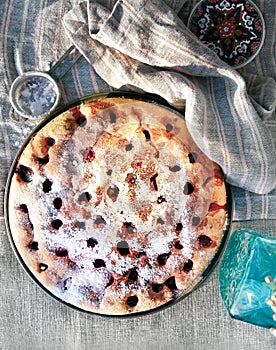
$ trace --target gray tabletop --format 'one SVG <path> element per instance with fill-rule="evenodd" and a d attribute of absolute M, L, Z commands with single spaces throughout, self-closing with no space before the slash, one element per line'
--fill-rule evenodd
<path fill-rule="evenodd" d="M 51 66 L 71 45 L 61 25 L 61 17 L 76 4 L 78 0 L 1 0 L 0 5 L 1 22 L 0 37 L 0 159 L 1 163 L 0 174 L 0 279 L 1 283 L 0 294 L 0 349 L 122 349 L 179 349 L 196 350 L 207 349 L 218 350 L 222 349 L 267 350 L 276 348 L 276 339 L 266 329 L 236 320 L 231 319 L 227 313 L 220 295 L 218 278 L 219 264 L 205 283 L 188 297 L 172 306 L 161 311 L 143 316 L 120 319 L 103 317 L 80 312 L 67 307 L 45 294 L 28 276 L 20 266 L 10 246 L 5 227 L 3 209 L 3 201 L 6 181 L 10 165 L 24 139 L 35 125 L 32 121 L 22 122 L 10 121 L 9 116 L 10 107 L 8 94 L 12 81 L 18 74 L 18 64 L 24 71 L 35 70 L 47 71 Z M 79 68 L 71 70 L 60 83 L 62 94 L 61 104 L 68 102 L 72 99 L 110 89 L 81 57 Z M 276 238 L 276 220 L 271 220 L 234 221 L 231 231 L 239 227 L 250 228 Z M 264 62 L 262 71 L 262 62 L 257 58 L 252 64 L 250 70 L 269 75 L 269 62 Z M 71 80 L 75 82 L 73 90 L 68 91 L 66 82 Z M 265 0 L 255 1 L 264 12 Z M 195 2 L 191 0 L 184 11 L 189 11 Z M 275 48 L 275 37 L 269 49 Z M 14 54 L 18 49 L 19 57 Z M 71 60 L 77 54 L 73 52 Z M 271 14 L 264 13 L 265 18 Z"/>

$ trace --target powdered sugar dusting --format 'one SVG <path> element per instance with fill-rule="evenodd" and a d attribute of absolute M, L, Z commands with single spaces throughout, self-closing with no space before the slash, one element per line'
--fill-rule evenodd
<path fill-rule="evenodd" d="M 184 143 L 171 133 L 169 139 L 166 127 L 149 123 L 152 117 L 156 117 L 154 109 L 148 114 L 147 104 L 139 103 L 135 111 L 131 105 L 120 106 L 120 114 L 116 109 L 111 112 L 122 118 L 111 126 L 107 121 L 110 111 L 98 112 L 96 119 L 89 115 L 90 111 L 89 107 L 81 108 L 79 113 L 85 113 L 87 120 L 85 126 L 76 128 L 66 143 L 61 144 L 55 143 L 55 147 L 62 147 L 61 157 L 52 166 L 51 161 L 35 172 L 33 182 L 29 185 L 34 187 L 34 197 L 25 201 L 31 207 L 31 201 L 37 201 L 39 210 L 30 212 L 29 217 L 34 224 L 34 239 L 39 240 L 39 247 L 43 246 L 44 256 L 51 260 L 46 274 L 55 275 L 59 282 L 53 289 L 54 294 L 71 304 L 87 303 L 99 308 L 105 295 L 122 300 L 139 291 L 150 298 L 152 282 L 166 285 L 168 295 L 173 296 L 173 284 L 165 284 L 170 277 L 183 274 L 183 263 L 192 258 L 196 243 L 196 228 L 191 225 L 192 212 L 190 198 L 184 191 L 188 177 L 194 170 L 189 168 L 187 152 Z M 51 184 L 51 190 L 43 194 L 43 184 L 49 177 Z M 175 120 L 175 114 L 168 112 L 166 122 Z M 58 197 L 63 205 L 56 209 L 53 203 Z M 18 205 L 20 204 L 22 193 L 18 193 Z M 184 288 L 176 286 L 179 293 Z M 143 122 L 142 115 L 148 115 Z M 107 303 L 112 304 L 111 299 L 107 299 Z M 90 156 L 87 161 L 88 151 Z M 130 300 L 128 306 L 132 305 Z"/>

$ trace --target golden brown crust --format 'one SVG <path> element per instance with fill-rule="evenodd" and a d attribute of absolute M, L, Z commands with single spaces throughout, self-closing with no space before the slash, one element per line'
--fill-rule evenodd
<path fill-rule="evenodd" d="M 23 260 L 37 280 L 55 296 L 82 309 L 104 314 L 126 314 L 151 310 L 190 290 L 201 278 L 203 272 L 211 262 L 221 243 L 226 217 L 226 192 L 223 178 L 217 165 L 212 162 L 196 147 L 189 134 L 182 119 L 172 111 L 154 104 L 121 98 L 109 98 L 84 103 L 61 114 L 49 122 L 34 135 L 20 156 L 10 185 L 8 214 L 11 233 L 16 246 Z"/>

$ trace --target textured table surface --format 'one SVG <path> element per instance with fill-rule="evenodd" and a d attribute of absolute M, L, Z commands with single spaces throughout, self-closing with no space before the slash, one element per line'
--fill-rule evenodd
<path fill-rule="evenodd" d="M 0 349 L 6 350 L 27 349 L 122 349 L 156 349 L 218 350 L 222 349 L 261 350 L 276 349 L 276 339 L 265 329 L 231 319 L 227 313 L 220 296 L 218 278 L 219 265 L 203 285 L 185 299 L 166 309 L 149 315 L 122 319 L 101 317 L 72 310 L 46 295 L 27 275 L 18 263 L 9 243 L 5 227 L 3 212 L 3 203 L 5 184 L 11 163 L 18 149 L 27 135 L 35 124 L 31 122 L 9 122 L 9 110 L 8 91 L 13 80 L 17 75 L 16 66 L 21 65 L 24 71 L 34 69 L 46 71 L 66 50 L 71 45 L 60 23 L 62 17 L 78 0 L 1 0 L 0 5 L 1 26 L 0 31 L 0 160 L 0 287 Z M 68 102 L 72 98 L 109 90 L 109 88 L 85 62 L 81 60 L 79 69 L 72 69 L 60 84 L 62 92 L 62 103 Z M 250 228 L 276 238 L 276 220 L 235 221 L 231 228 Z M 252 71 L 261 71 L 262 62 L 257 59 L 252 65 Z M 74 89 L 68 90 L 66 83 L 70 80 L 74 81 Z M 265 11 L 265 0 L 255 1 Z M 21 55 L 15 64 L 15 52 L 16 47 Z M 187 12 L 191 9 L 196 1 L 189 1 Z"/>

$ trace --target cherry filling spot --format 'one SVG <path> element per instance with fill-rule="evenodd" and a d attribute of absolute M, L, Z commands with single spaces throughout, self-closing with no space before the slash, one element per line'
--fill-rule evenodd
<path fill-rule="evenodd" d="M 63 285 L 62 287 L 63 291 L 67 291 L 69 288 L 72 282 L 72 277 L 69 277 L 63 281 Z"/>
<path fill-rule="evenodd" d="M 195 217 L 192 218 L 192 225 L 194 226 L 198 226 L 200 222 L 200 217 L 195 216 Z"/>
<path fill-rule="evenodd" d="M 51 224 L 54 229 L 58 230 L 63 224 L 63 223 L 60 219 L 57 219 L 53 220 Z"/>
<path fill-rule="evenodd" d="M 128 276 L 128 280 L 131 281 L 137 281 L 138 277 L 138 273 L 136 268 L 132 268 L 134 269 L 131 269 Z"/>
<path fill-rule="evenodd" d="M 107 287 L 111 286 L 114 282 L 114 277 L 111 275 L 108 282 L 106 286 Z"/>
<path fill-rule="evenodd" d="M 152 292 L 158 293 L 162 291 L 163 289 L 163 284 L 161 284 L 153 283 L 151 286 L 152 290 L 154 291 Z"/>
<path fill-rule="evenodd" d="M 47 270 L 48 269 L 48 265 L 43 263 L 40 263 L 39 265 L 39 269 L 41 272 Z"/>
<path fill-rule="evenodd" d="M 38 246 L 38 242 L 34 241 L 33 241 L 29 243 L 28 248 L 33 251 L 35 251 L 39 250 Z"/>
<path fill-rule="evenodd" d="M 130 253 L 128 243 L 125 241 L 121 241 L 117 243 L 117 251 L 118 251 L 120 255 L 124 256 L 129 254 Z"/>
<path fill-rule="evenodd" d="M 116 123 L 116 115 L 114 111 L 112 110 L 109 111 L 110 118 L 110 122 L 112 123 Z"/>
<path fill-rule="evenodd" d="M 97 240 L 93 238 L 89 238 L 86 242 L 87 242 L 87 247 L 89 247 L 94 248 L 98 243 L 98 241 Z"/>
<path fill-rule="evenodd" d="M 28 208 L 26 204 L 21 204 L 19 207 L 22 212 L 26 214 L 28 214 Z"/>
<path fill-rule="evenodd" d="M 127 182 L 131 184 L 135 184 L 137 179 L 137 176 L 136 175 L 132 173 L 128 173 L 126 177 L 126 182 Z"/>
<path fill-rule="evenodd" d="M 49 193 L 51 191 L 53 182 L 51 180 L 47 179 L 43 182 L 42 186 L 43 188 L 43 192 L 45 193 Z"/>
<path fill-rule="evenodd" d="M 144 256 L 146 256 L 146 252 L 142 251 L 140 252 L 138 252 L 135 257 L 138 259 Z"/>
<path fill-rule="evenodd" d="M 125 150 L 128 151 L 130 151 L 133 147 L 131 143 L 129 145 L 128 143 L 125 147 Z"/>
<path fill-rule="evenodd" d="M 126 300 L 128 306 L 133 307 L 135 307 L 137 305 L 138 301 L 138 297 L 136 296 L 130 296 L 129 298 L 128 296 L 127 302 Z"/>
<path fill-rule="evenodd" d="M 181 231 L 183 228 L 183 224 L 181 223 L 177 223 L 176 226 L 175 230 L 177 231 Z"/>
<path fill-rule="evenodd" d="M 50 137 L 47 139 L 47 145 L 50 147 L 54 146 L 55 142 L 55 139 Z"/>
<path fill-rule="evenodd" d="M 193 266 L 193 261 L 189 259 L 184 263 L 183 270 L 183 271 L 187 273 L 192 270 Z"/>
<path fill-rule="evenodd" d="M 114 185 L 115 186 L 111 186 L 107 189 L 107 193 L 108 197 L 113 201 L 111 202 L 115 202 L 117 200 L 119 193 L 119 189 L 118 187 Z"/>
<path fill-rule="evenodd" d="M 85 227 L 85 222 L 76 221 L 75 226 L 80 229 L 84 229 Z"/>
<path fill-rule="evenodd" d="M 194 187 L 190 182 L 186 182 L 186 185 L 185 183 L 183 191 L 185 195 L 189 195 L 194 192 Z"/>
<path fill-rule="evenodd" d="M 62 206 L 62 199 L 58 197 L 54 199 L 53 204 L 55 208 L 55 209 L 59 210 Z"/>
<path fill-rule="evenodd" d="M 200 247 L 207 248 L 210 246 L 211 246 L 212 242 L 213 242 L 211 238 L 210 237 L 205 235 L 202 235 L 198 237 L 198 240 L 197 238 Z"/>
<path fill-rule="evenodd" d="M 166 200 L 163 196 L 159 196 L 157 199 L 157 203 L 160 204 L 164 202 L 166 202 Z"/>
<path fill-rule="evenodd" d="M 23 165 L 19 165 L 19 166 L 15 171 L 15 173 L 17 173 L 23 182 L 29 183 L 30 182 L 33 180 L 33 175 L 34 173 L 32 169 L 28 167 Z"/>
<path fill-rule="evenodd" d="M 152 190 L 157 191 L 158 191 L 158 188 L 156 178 L 157 180 L 158 173 L 154 174 L 150 179 L 150 186 Z"/>
<path fill-rule="evenodd" d="M 141 168 L 143 164 L 142 161 L 137 161 L 139 162 L 134 161 L 131 163 L 131 167 L 134 169 Z"/>
<path fill-rule="evenodd" d="M 96 216 L 98 217 L 94 220 L 94 224 L 101 227 L 107 224 L 106 223 L 106 222 L 103 217 L 99 216 Z"/>
<path fill-rule="evenodd" d="M 158 264 L 162 266 L 166 265 L 166 263 L 168 259 L 171 254 L 171 252 L 167 253 L 161 254 L 157 257 L 157 260 Z"/>
<path fill-rule="evenodd" d="M 189 162 L 191 163 L 195 163 L 197 159 L 197 153 L 193 152 L 191 152 L 188 154 Z"/>
<path fill-rule="evenodd" d="M 26 217 L 27 219 L 31 230 L 33 230 L 33 228 L 34 228 L 29 216 L 29 213 L 28 208 L 26 204 L 21 204 L 19 207 L 19 208 L 23 214 L 26 214 Z M 27 232 L 30 233 L 32 232 Z"/>
<path fill-rule="evenodd" d="M 78 199 L 80 203 L 81 202 L 88 202 L 90 201 L 92 197 L 89 192 L 85 192 L 81 194 Z"/>
<path fill-rule="evenodd" d="M 76 119 L 76 123 L 81 127 L 84 127 L 86 125 L 87 121 L 86 117 L 83 115 L 84 116 L 80 116 Z"/>
<path fill-rule="evenodd" d="M 55 252 L 56 256 L 60 257 L 64 257 L 68 256 L 68 250 L 64 248 L 58 248 Z"/>
<path fill-rule="evenodd" d="M 157 219 L 157 223 L 158 223 L 162 225 L 166 222 L 161 218 L 160 217 Z"/>
<path fill-rule="evenodd" d="M 49 161 L 49 156 L 47 153 L 47 155 L 41 158 L 42 157 L 36 157 L 36 161 L 41 165 L 44 165 L 48 163 Z"/>
<path fill-rule="evenodd" d="M 94 267 L 97 268 L 105 267 L 106 265 L 104 261 L 105 260 L 100 259 L 96 259 L 94 262 Z"/>
<path fill-rule="evenodd" d="M 176 165 L 172 167 L 169 167 L 169 170 L 172 172 L 177 172 L 181 170 L 181 167 L 177 165 Z"/>
<path fill-rule="evenodd" d="M 124 222 L 122 227 L 122 231 L 125 233 L 132 234 L 137 232 L 136 227 L 130 222 Z"/>
<path fill-rule="evenodd" d="M 221 209 L 226 210 L 226 204 L 222 205 L 220 205 L 217 203 L 214 202 L 210 204 L 209 208 L 209 212 L 215 211 Z"/>
<path fill-rule="evenodd" d="M 150 141 L 151 137 L 149 131 L 147 130 L 143 130 L 143 132 L 145 136 L 145 138 L 147 142 Z"/>
<path fill-rule="evenodd" d="M 86 125 L 87 121 L 85 115 L 83 115 L 80 111 L 80 106 L 77 107 L 72 109 L 71 111 L 73 116 L 75 117 L 77 125 L 82 126 L 80 127 L 84 127 Z"/>
<path fill-rule="evenodd" d="M 179 250 L 183 249 L 183 245 L 179 242 L 181 241 L 177 241 L 174 243 L 174 247 Z"/>
<path fill-rule="evenodd" d="M 173 276 L 169 278 L 163 283 L 168 287 L 168 288 L 172 290 L 176 290 L 177 288 L 175 280 L 175 277 Z"/>
<path fill-rule="evenodd" d="M 90 162 L 94 160 L 95 158 L 95 153 L 93 149 L 93 147 L 89 147 L 86 151 L 85 157 L 85 161 L 88 162 Z"/>
<path fill-rule="evenodd" d="M 166 130 L 167 132 L 171 132 L 173 129 L 173 125 L 169 123 L 167 123 L 166 126 Z"/>

